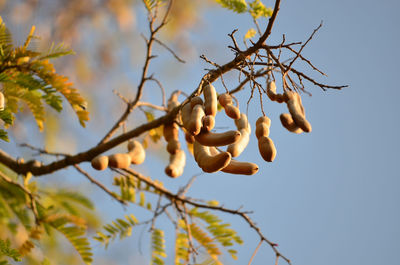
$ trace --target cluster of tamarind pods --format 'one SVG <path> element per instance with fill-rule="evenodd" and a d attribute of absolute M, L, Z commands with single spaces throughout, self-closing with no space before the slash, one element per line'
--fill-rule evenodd
<path fill-rule="evenodd" d="M 251 128 L 246 115 L 239 110 L 233 103 L 231 95 L 227 93 L 218 96 L 214 87 L 210 84 L 203 87 L 204 101 L 200 96 L 193 97 L 182 108 L 179 116 L 173 121 L 163 126 L 163 136 L 167 143 L 166 151 L 170 154 L 169 163 L 165 169 L 165 173 L 173 179 L 183 174 L 184 167 L 186 163 L 186 156 L 179 141 L 179 130 L 181 125 L 185 134 L 185 138 L 188 143 L 193 145 L 193 153 L 195 161 L 204 172 L 211 173 L 219 171 L 234 174 L 252 175 L 258 172 L 258 167 L 255 163 L 237 161 L 232 157 L 238 157 L 248 145 L 250 138 Z M 289 112 L 280 115 L 281 124 L 288 130 L 295 133 L 311 132 L 311 125 L 306 119 L 300 96 L 296 91 L 286 91 L 282 94 L 276 93 L 276 82 L 272 81 L 267 83 L 267 94 L 270 100 L 280 103 L 286 102 Z M 115 154 L 108 156 L 98 156 L 92 160 L 92 167 L 98 170 L 103 170 L 108 167 L 119 168 L 125 168 L 133 164 L 143 163 L 145 156 L 145 152 L 140 142 L 129 140 L 128 145 L 128 152 L 124 154 Z M 276 156 L 276 149 L 274 143 L 269 137 L 269 130 L 271 121 L 267 116 L 262 116 L 256 120 L 255 136 L 258 140 L 258 146 L 261 157 L 268 162 L 272 162 Z M 215 118 L 219 103 L 224 109 L 227 116 L 233 119 L 237 129 L 219 133 L 211 132 L 215 125 Z M 179 93 L 173 93 L 168 101 L 168 112 L 180 105 L 178 98 Z M 220 146 L 227 146 L 226 151 L 219 150 Z"/>
<path fill-rule="evenodd" d="M 92 167 L 97 170 L 104 170 L 109 167 L 116 168 L 128 168 L 132 164 L 140 164 L 144 162 L 145 158 L 145 151 L 141 143 L 135 140 L 129 140 L 127 145 L 128 153 L 116 153 L 108 156 L 102 155 L 95 157 L 91 162 Z"/>

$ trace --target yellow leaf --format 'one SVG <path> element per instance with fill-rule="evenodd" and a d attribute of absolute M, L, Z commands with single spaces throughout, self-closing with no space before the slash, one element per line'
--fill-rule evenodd
<path fill-rule="evenodd" d="M 255 29 L 254 28 L 250 28 L 252 29 L 249 29 L 245 35 L 245 37 L 243 38 L 248 39 L 253 38 L 256 34 L 257 33 Z"/>

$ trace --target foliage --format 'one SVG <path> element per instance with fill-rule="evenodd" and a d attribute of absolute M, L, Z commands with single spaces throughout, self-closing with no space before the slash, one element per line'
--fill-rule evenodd
<path fill-rule="evenodd" d="M 3 256 L 5 256 L 11 258 L 15 261 L 21 261 L 21 254 L 15 249 L 11 248 L 11 244 L 9 240 L 7 240 L 5 241 L 0 239 L 0 258 Z M 8 262 L 4 260 L 2 261 L 0 260 L 0 264 L 5 265 L 9 264 Z"/>
<path fill-rule="evenodd" d="M 237 13 L 246 13 L 246 12 L 250 13 L 253 18 L 257 19 L 261 17 L 265 17 L 267 18 L 271 16 L 272 14 L 272 9 L 270 8 L 265 7 L 265 5 L 260 1 L 262 0 L 255 0 L 249 3 L 246 2 L 246 0 L 214 0 L 223 7 L 233 11 Z"/>
<path fill-rule="evenodd" d="M 69 241 L 85 262 L 90 265 L 92 258 L 91 248 L 88 240 L 85 235 L 88 227 L 93 227 L 97 218 L 93 213 L 93 204 L 87 197 L 80 193 L 75 191 L 64 189 L 57 189 L 53 187 L 43 187 L 38 190 L 36 182 L 29 182 L 29 176 L 23 183 L 19 183 L 14 180 L 17 176 L 5 177 L 2 172 L 0 180 L 0 231 L 8 231 L 8 233 L 0 235 L 13 240 L 4 242 L 0 237 L 0 246 L 3 254 L 11 257 L 20 258 L 31 254 L 32 250 L 37 244 L 44 243 L 54 237 L 54 232 L 58 231 L 63 237 Z M 14 251 L 7 251 L 11 244 L 17 244 Z M 60 244 L 53 242 L 53 247 L 57 248 Z M 31 212 L 32 207 L 36 207 L 37 211 Z M 35 260 L 35 256 L 29 256 L 29 258 Z"/>
<path fill-rule="evenodd" d="M 39 52 L 29 47 L 32 41 L 38 39 L 34 34 L 35 26 L 32 27 L 30 32 L 22 46 L 14 46 L 11 34 L 0 16 L 0 82 L 2 85 L 2 91 L 6 99 L 6 105 L 4 110 L 0 111 L 0 118 L 3 120 L 6 127 L 12 125 L 16 113 L 22 110 L 22 103 L 25 103 L 33 115 L 40 130 L 43 130 L 45 119 L 45 103 L 59 113 L 63 108 L 62 95 L 74 109 L 81 125 L 85 127 L 85 122 L 89 120 L 88 112 L 85 110 L 86 102 L 66 76 L 56 73 L 54 66 L 49 60 L 74 53 L 62 44 L 57 45 L 52 44 L 49 49 L 43 52 Z M 0 135 L 3 140 L 7 140 L 7 135 L 5 130 L 1 130 Z"/>

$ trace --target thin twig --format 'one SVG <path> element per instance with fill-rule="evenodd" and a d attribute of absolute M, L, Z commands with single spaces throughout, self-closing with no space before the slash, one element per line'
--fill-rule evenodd
<path fill-rule="evenodd" d="M 133 176 L 147 184 L 162 194 L 167 198 L 173 202 L 179 202 L 183 204 L 186 203 L 198 208 L 209 209 L 237 215 L 244 219 L 255 232 L 259 235 L 260 239 L 264 241 L 269 244 L 272 249 L 276 254 L 280 256 L 290 265 L 291 265 L 290 260 L 280 253 L 280 252 L 277 248 L 277 244 L 267 239 L 263 234 L 260 229 L 252 220 L 248 215 L 248 212 L 238 210 L 234 210 L 230 209 L 220 206 L 215 206 L 199 203 L 191 199 L 186 197 L 182 197 L 178 195 L 173 193 L 162 186 L 156 183 L 150 178 L 143 175 L 129 168 L 121 170 L 117 169 L 115 170 L 122 175 L 126 176 L 125 172 Z"/>
<path fill-rule="evenodd" d="M 120 203 L 124 205 L 127 205 L 127 202 L 124 200 L 120 198 L 101 183 L 96 180 L 92 177 L 85 171 L 77 165 L 74 165 L 74 167 L 77 171 L 83 175 L 91 182 L 100 188 L 104 191 L 114 199 L 118 201 Z"/>
<path fill-rule="evenodd" d="M 255 256 L 263 242 L 263 240 L 260 240 L 260 241 L 252 255 L 248 263 L 248 265 L 252 265 L 251 264 Z"/>
<path fill-rule="evenodd" d="M 27 143 L 23 143 L 19 145 L 19 146 L 28 148 L 32 150 L 36 151 L 40 154 L 43 154 L 53 156 L 69 156 L 69 154 L 60 152 L 52 152 L 45 149 L 39 148 L 31 145 Z"/>
<path fill-rule="evenodd" d="M 156 42 L 169 51 L 175 58 L 178 62 L 182 63 L 186 63 L 186 61 L 185 61 L 178 56 L 174 51 L 161 41 L 159 39 L 155 38 L 154 39 L 155 43 Z"/>
<path fill-rule="evenodd" d="M 300 49 L 296 54 L 296 56 L 290 63 L 287 68 L 285 73 L 282 75 L 285 75 L 291 68 L 293 64 L 300 55 L 302 51 L 304 48 L 313 37 L 318 30 L 322 27 L 322 20 L 320 24 L 315 30 L 314 28 L 314 30 L 310 36 L 304 44 L 303 43 Z"/>
<path fill-rule="evenodd" d="M 156 82 L 156 83 L 159 87 L 161 89 L 162 97 L 162 106 L 166 107 L 166 95 L 165 90 L 161 82 L 157 79 L 152 76 L 151 76 L 147 78 L 148 80 Z"/>
<path fill-rule="evenodd" d="M 147 102 L 138 102 L 137 106 L 139 107 L 144 106 L 152 108 L 156 110 L 167 112 L 167 108 L 166 108 L 162 106 L 155 105 L 151 103 Z"/>

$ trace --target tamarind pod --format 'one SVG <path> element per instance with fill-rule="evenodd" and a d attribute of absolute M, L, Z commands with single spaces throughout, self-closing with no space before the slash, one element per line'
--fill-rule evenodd
<path fill-rule="evenodd" d="M 165 168 L 165 172 L 169 177 L 176 178 L 182 175 L 186 161 L 186 155 L 184 151 L 182 150 L 177 150 L 177 152 L 173 155 L 170 156 L 170 161 L 169 165 Z"/>
<path fill-rule="evenodd" d="M 273 81 L 268 82 L 267 85 L 267 92 L 268 90 L 270 91 L 275 94 L 276 94 L 276 85 L 275 81 L 271 80 Z"/>
<path fill-rule="evenodd" d="M 287 102 L 288 100 L 287 96 L 284 94 L 276 94 L 276 102 L 280 103 Z"/>
<path fill-rule="evenodd" d="M 170 111 L 174 109 L 175 107 L 179 106 L 180 103 L 177 101 L 169 101 L 167 107 L 168 111 Z"/>
<path fill-rule="evenodd" d="M 235 106 L 231 104 L 228 104 L 224 106 L 225 112 L 227 116 L 233 119 L 235 119 L 235 120 L 240 118 L 240 110 Z"/>
<path fill-rule="evenodd" d="M 208 116 L 203 117 L 202 124 L 203 122 L 203 130 L 207 131 L 208 132 L 212 130 L 214 128 L 215 124 L 215 120 L 214 116 L 210 115 L 206 115 Z"/>
<path fill-rule="evenodd" d="M 251 175 L 257 173 L 259 168 L 256 164 L 248 162 L 242 162 L 232 159 L 231 159 L 230 163 L 225 167 L 220 171 L 222 171 L 226 173 L 234 174 Z M 215 147 L 210 147 L 210 152 L 212 155 L 216 155 L 221 152 L 219 152 Z"/>
<path fill-rule="evenodd" d="M 224 94 L 219 95 L 218 100 L 221 106 L 224 107 L 229 104 L 232 104 L 233 103 L 232 98 L 228 93 L 224 93 Z"/>
<path fill-rule="evenodd" d="M 282 113 L 280 116 L 280 120 L 284 128 L 285 128 L 289 131 L 294 133 L 299 134 L 303 132 L 303 130 L 295 124 L 291 115 L 289 114 L 291 113 Z"/>
<path fill-rule="evenodd" d="M 186 131 L 185 132 L 185 138 L 186 142 L 190 143 L 188 144 L 193 144 L 195 140 L 194 136 L 192 135 Z"/>
<path fill-rule="evenodd" d="M 311 132 L 312 128 L 310 123 L 306 120 L 305 116 L 305 112 L 301 102 L 301 98 L 299 94 L 295 92 L 289 91 L 285 91 L 286 95 L 287 95 L 289 100 L 287 102 L 288 109 L 293 119 L 295 124 L 299 127 L 305 132 Z"/>
<path fill-rule="evenodd" d="M 241 113 L 240 116 L 240 118 L 235 120 L 235 124 L 238 130 L 244 129 L 248 131 L 250 134 L 251 130 L 250 123 L 248 122 L 247 115 L 243 113 Z"/>
<path fill-rule="evenodd" d="M 230 163 L 224 168 L 220 171 L 222 171 L 226 173 L 234 174 L 249 175 L 253 175 L 257 173 L 259 169 L 258 165 L 250 162 L 242 162 L 231 159 Z"/>
<path fill-rule="evenodd" d="M 256 127 L 261 123 L 266 123 L 269 129 L 271 122 L 271 120 L 266 116 L 262 116 L 258 118 L 256 122 Z"/>
<path fill-rule="evenodd" d="M 168 142 L 172 139 L 178 139 L 179 130 L 179 126 L 175 123 L 171 123 L 169 124 L 165 124 L 163 128 L 163 135 L 166 141 Z"/>
<path fill-rule="evenodd" d="M 176 154 L 177 151 L 181 149 L 181 146 L 179 141 L 177 140 L 179 139 L 170 139 L 172 140 L 168 141 L 167 147 L 167 151 L 171 154 Z"/>
<path fill-rule="evenodd" d="M 259 123 L 256 127 L 255 136 L 256 134 L 257 139 L 258 139 L 263 136 L 264 136 L 268 137 L 270 132 L 269 129 L 270 126 L 267 125 L 267 123 Z"/>
<path fill-rule="evenodd" d="M 279 103 L 282 103 L 287 101 L 287 98 L 285 94 L 280 94 L 276 92 L 276 85 L 274 81 L 272 81 L 267 83 L 267 95 L 270 99 L 271 101 L 275 101 Z"/>
<path fill-rule="evenodd" d="M 181 117 L 182 123 L 185 129 L 188 130 L 189 126 L 189 123 L 191 119 L 191 115 L 192 109 L 190 103 L 188 103 L 184 105 L 181 110 Z"/>
<path fill-rule="evenodd" d="M 141 143 L 135 140 L 132 140 L 128 141 L 128 153 L 126 153 L 130 156 L 132 165 L 133 164 L 140 164 L 144 162 L 146 156 L 145 151 Z"/>
<path fill-rule="evenodd" d="M 195 141 L 193 148 L 195 161 L 197 162 L 199 166 L 204 172 L 211 173 L 216 172 L 227 166 L 231 160 L 231 154 L 227 152 L 222 152 L 216 155 L 211 155 L 210 152 L 209 147 L 205 146 L 201 144 L 197 141 Z"/>
<path fill-rule="evenodd" d="M 5 99 L 4 95 L 0 90 L 0 111 L 4 110 L 5 104 Z"/>
<path fill-rule="evenodd" d="M 198 96 L 194 97 L 193 97 L 190 102 L 191 108 L 193 109 L 195 105 L 202 105 L 204 104 L 202 98 Z"/>
<path fill-rule="evenodd" d="M 91 166 L 95 169 L 100 171 L 105 169 L 107 168 L 109 163 L 109 159 L 108 156 L 98 156 L 94 158 L 93 158 L 91 162 Z"/>
<path fill-rule="evenodd" d="M 113 168 L 121 168 L 119 169 L 127 168 L 130 166 L 131 162 L 131 156 L 128 154 L 116 153 L 118 154 L 115 154 L 108 156 L 109 160 L 109 166 Z"/>
<path fill-rule="evenodd" d="M 228 146 L 227 151 L 228 152 L 233 156 L 231 157 L 236 157 L 240 155 L 244 150 L 247 146 L 249 142 L 250 136 L 250 132 L 247 130 L 243 128 L 244 129 L 240 129 L 239 131 L 241 135 L 238 141 Z"/>
<path fill-rule="evenodd" d="M 240 139 L 241 133 L 238 131 L 227 131 L 222 133 L 218 133 L 208 132 L 203 131 L 199 134 L 194 136 L 195 140 L 199 143 L 205 146 L 223 146 L 235 143 L 237 141 Z"/>
<path fill-rule="evenodd" d="M 217 112 L 217 96 L 216 91 L 213 85 L 209 84 L 205 86 L 203 90 L 204 97 L 204 101 L 205 111 L 206 115 L 210 115 L 215 116 Z"/>
<path fill-rule="evenodd" d="M 188 126 L 188 132 L 192 134 L 192 135 L 196 135 L 200 133 L 202 126 L 202 119 L 205 115 L 204 110 L 202 105 L 195 105 L 193 109 L 192 110 L 191 117 Z"/>
<path fill-rule="evenodd" d="M 272 162 L 275 159 L 276 155 L 276 150 L 275 146 L 273 142 L 270 138 L 265 136 L 261 136 L 258 140 L 258 145 L 260 154 L 264 160 L 268 162 Z"/>
<path fill-rule="evenodd" d="M 274 81 L 271 81 L 267 83 L 267 95 L 270 99 L 272 101 L 276 101 L 276 85 Z"/>
<path fill-rule="evenodd" d="M 173 92 L 168 100 L 168 107 L 170 103 L 173 102 L 178 102 L 179 105 L 178 98 L 179 93 L 175 92 L 174 94 Z"/>

